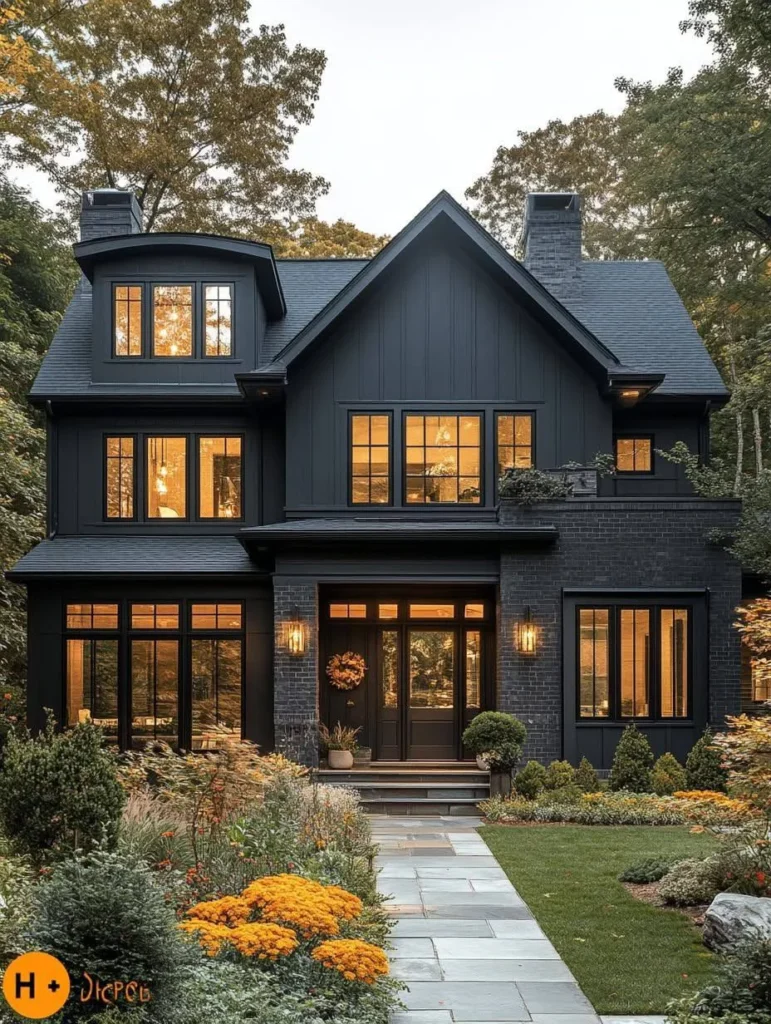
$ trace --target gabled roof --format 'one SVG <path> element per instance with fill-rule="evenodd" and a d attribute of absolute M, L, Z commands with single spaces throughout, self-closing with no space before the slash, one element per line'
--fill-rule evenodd
<path fill-rule="evenodd" d="M 579 359 L 605 378 L 608 370 L 620 364 L 618 358 L 560 303 L 469 214 L 447 192 L 442 191 L 400 232 L 282 349 L 275 354 L 274 361 L 288 366 L 322 335 L 421 235 L 436 224 L 453 229 L 459 236 L 488 267 L 493 274 L 515 289 L 520 300 L 542 320 L 547 320 L 553 333 L 560 337 Z"/>

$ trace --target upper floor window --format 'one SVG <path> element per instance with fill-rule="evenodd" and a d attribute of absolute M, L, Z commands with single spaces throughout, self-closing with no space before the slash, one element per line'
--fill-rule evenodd
<path fill-rule="evenodd" d="M 408 414 L 405 418 L 406 503 L 481 503 L 481 415 L 418 415 Z"/>
<path fill-rule="evenodd" d="M 236 519 L 241 518 L 242 440 L 238 435 L 231 437 L 199 437 L 199 518 Z"/>
<path fill-rule="evenodd" d="M 114 355 L 120 357 L 141 357 L 143 353 L 142 338 L 142 285 L 115 285 L 114 290 Z"/>
<path fill-rule="evenodd" d="M 640 718 L 667 719 L 688 717 L 691 668 L 690 649 L 690 609 L 684 608 L 645 606 L 605 606 L 601 607 L 579 607 L 578 612 L 578 701 L 580 718 Z"/>
<path fill-rule="evenodd" d="M 615 442 L 615 465 L 617 473 L 651 473 L 653 469 L 652 437 L 616 437 Z"/>
<path fill-rule="evenodd" d="M 187 437 L 150 436 L 146 439 L 147 461 L 147 518 L 186 518 L 187 500 Z"/>
<path fill-rule="evenodd" d="M 134 436 L 110 436 L 105 439 L 105 454 L 106 464 L 105 468 L 106 488 L 106 518 L 111 519 L 134 519 L 135 468 L 134 447 Z"/>
<path fill-rule="evenodd" d="M 209 357 L 228 357 L 232 355 L 232 294 L 230 285 L 204 285 L 204 312 L 205 318 L 204 341 L 204 356 Z"/>
<path fill-rule="evenodd" d="M 533 417 L 530 413 L 520 414 L 498 413 L 496 420 L 497 474 L 498 480 L 506 470 L 514 468 L 525 469 L 533 467 Z"/>
<path fill-rule="evenodd" d="M 390 502 L 390 414 L 353 414 L 351 420 L 351 504 L 386 504 Z"/>
<path fill-rule="evenodd" d="M 164 357 L 189 357 L 193 355 L 193 285 L 153 285 L 153 355 Z"/>

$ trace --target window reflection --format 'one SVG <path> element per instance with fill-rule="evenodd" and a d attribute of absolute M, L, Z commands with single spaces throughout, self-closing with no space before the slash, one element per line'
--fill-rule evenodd
<path fill-rule="evenodd" d="M 609 717 L 609 609 L 584 608 L 579 611 L 579 665 L 580 711 L 581 717 Z"/>
<path fill-rule="evenodd" d="M 422 631 L 410 631 L 409 637 L 410 695 L 410 708 L 453 708 L 454 701 L 455 631 L 424 630 Z"/>
<path fill-rule="evenodd" d="M 118 285 L 114 289 L 114 355 L 120 357 L 140 357 L 142 353 L 142 287 Z"/>
<path fill-rule="evenodd" d="M 466 632 L 465 651 L 466 693 L 466 708 L 475 709 L 480 709 L 481 687 L 481 633 L 476 630 Z"/>
<path fill-rule="evenodd" d="M 622 717 L 645 717 L 649 715 L 650 634 L 650 610 L 642 608 L 620 610 L 621 703 L 620 710 Z"/>
<path fill-rule="evenodd" d="M 224 737 L 241 738 L 242 644 L 239 639 L 208 639 L 196 638 L 191 641 L 192 735 L 193 749 L 213 749 L 221 745 Z"/>
<path fill-rule="evenodd" d="M 382 684 L 382 707 L 387 708 L 398 708 L 398 632 L 394 630 L 384 630 L 381 635 L 381 662 Z"/>
<path fill-rule="evenodd" d="M 661 717 L 687 717 L 688 643 L 688 611 L 684 609 L 660 609 L 660 663 L 661 685 Z"/>
<path fill-rule="evenodd" d="M 351 500 L 353 504 L 387 504 L 390 500 L 390 417 L 386 415 L 362 415 L 358 414 L 351 417 Z"/>
<path fill-rule="evenodd" d="M 108 518 L 119 518 L 131 519 L 134 515 L 134 438 L 130 436 L 106 437 L 106 512 Z"/>
<path fill-rule="evenodd" d="M 620 473 L 651 472 L 652 466 L 652 443 L 650 438 L 616 438 L 616 470 Z"/>
<path fill-rule="evenodd" d="M 159 640 L 144 639 L 131 641 L 131 669 L 132 747 L 141 748 L 147 740 L 162 740 L 175 748 L 178 744 L 178 680 L 179 648 L 177 640 Z"/>
<path fill-rule="evenodd" d="M 193 355 L 193 346 L 192 285 L 155 285 L 153 289 L 153 355 L 164 357 L 188 357 Z"/>
<path fill-rule="evenodd" d="M 210 357 L 228 357 L 232 355 L 232 302 L 231 285 L 205 285 L 205 356 Z"/>
<path fill-rule="evenodd" d="M 240 437 L 199 437 L 199 514 L 201 518 L 238 519 L 242 514 L 241 498 L 242 480 L 242 446 Z"/>
<path fill-rule="evenodd" d="M 107 738 L 116 739 L 118 735 L 118 639 L 67 639 L 66 647 L 67 724 L 71 726 L 90 721 L 102 728 Z"/>
<path fill-rule="evenodd" d="M 528 414 L 499 414 L 497 418 L 497 474 L 498 478 L 508 469 L 514 468 L 519 469 L 531 468 L 533 464 L 532 453 L 532 416 Z"/>

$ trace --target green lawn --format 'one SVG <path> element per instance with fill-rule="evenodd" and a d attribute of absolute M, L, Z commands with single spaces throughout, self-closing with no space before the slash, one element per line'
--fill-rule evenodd
<path fill-rule="evenodd" d="M 688 994 L 709 980 L 712 970 L 712 957 L 702 944 L 698 930 L 679 912 L 651 906 L 633 898 L 617 880 L 618 873 L 630 864 L 645 857 L 660 855 L 707 855 L 716 841 L 708 834 L 691 834 L 683 827 L 591 826 L 543 826 L 531 827 L 488 826 L 480 830 L 482 836 L 599 1013 L 662 1013 L 668 1001 Z"/>

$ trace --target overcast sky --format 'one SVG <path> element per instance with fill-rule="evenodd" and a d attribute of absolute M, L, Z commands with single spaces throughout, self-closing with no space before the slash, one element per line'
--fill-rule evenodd
<path fill-rule="evenodd" d="M 513 143 L 517 130 L 537 128 L 551 119 L 566 119 L 601 108 L 617 112 L 623 104 L 612 83 L 618 75 L 660 81 L 670 66 L 679 65 L 690 75 L 710 58 L 704 42 L 680 33 L 677 25 L 687 12 L 687 0 L 387 0 L 373 3 L 360 0 L 253 0 L 253 23 L 284 23 L 289 40 L 325 50 L 328 60 L 314 121 L 299 132 L 290 162 L 327 177 L 332 187 L 318 205 L 319 216 L 331 220 L 343 217 L 372 232 L 394 234 L 442 187 L 462 201 L 465 188 L 489 169 L 497 146 Z M 52 206 L 53 193 L 36 177 L 35 194 Z"/>

